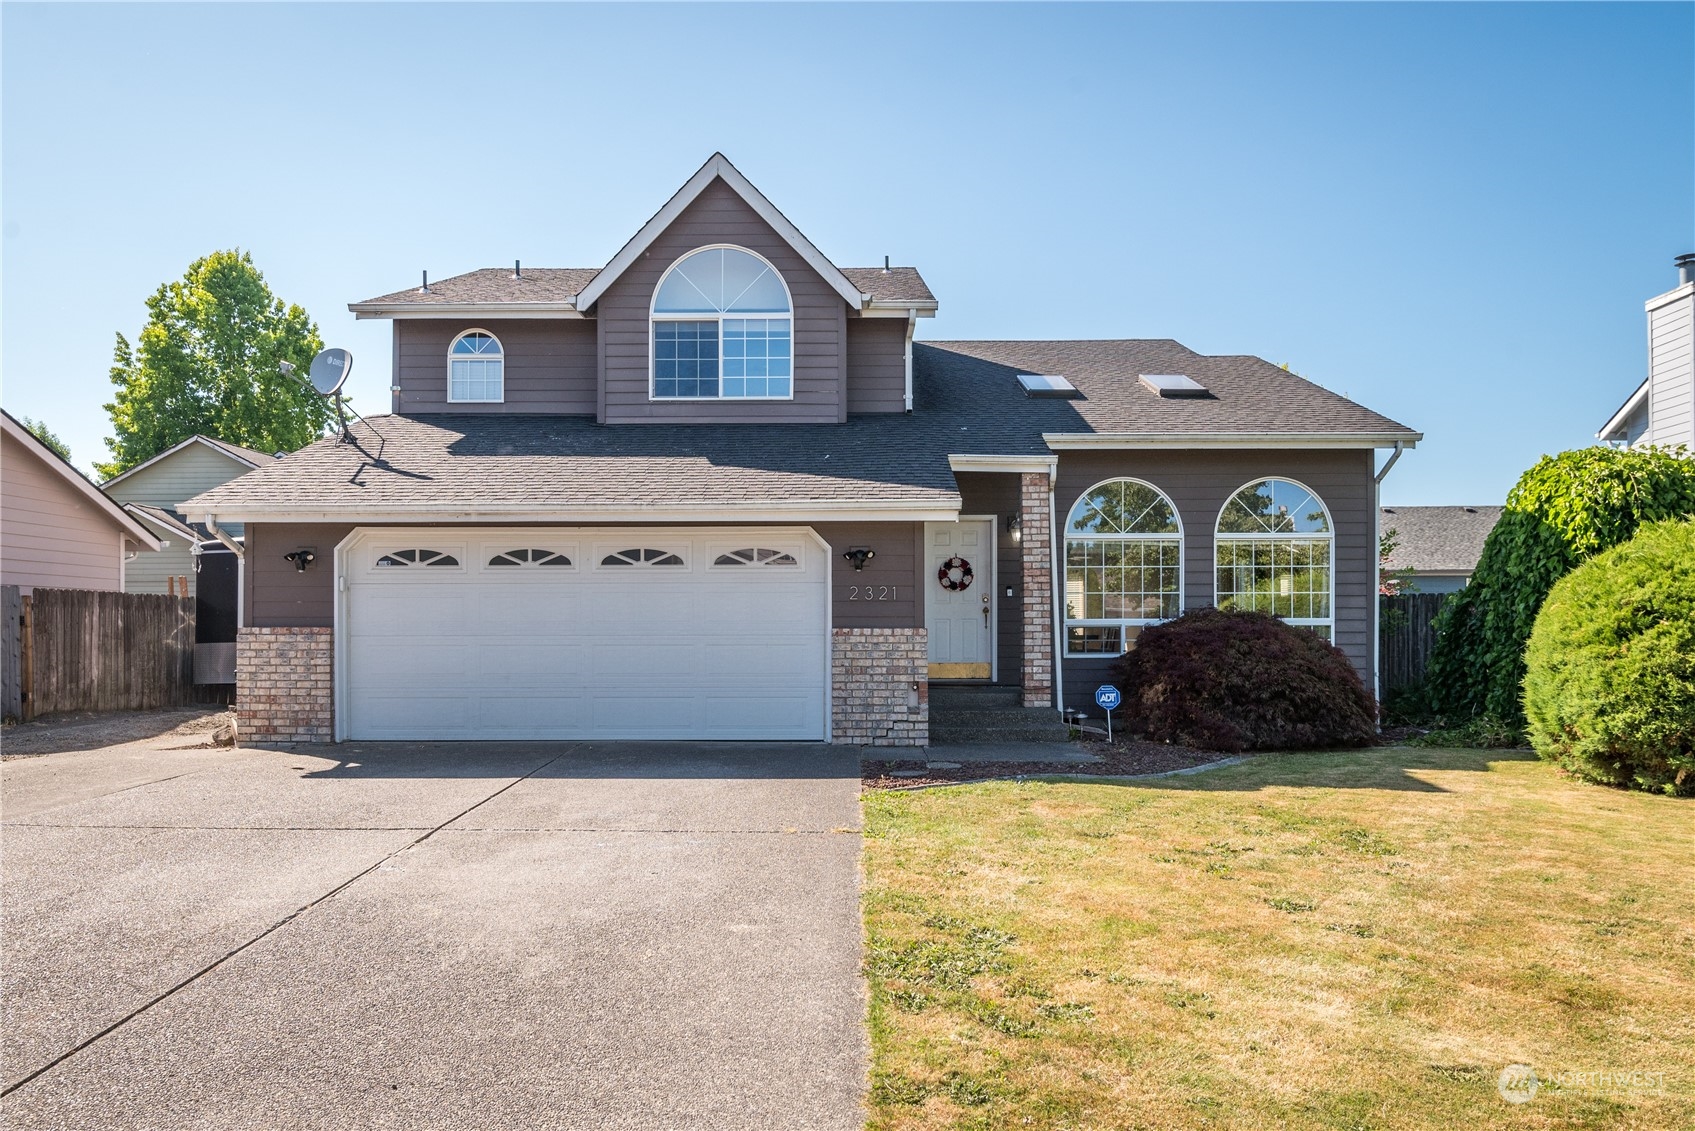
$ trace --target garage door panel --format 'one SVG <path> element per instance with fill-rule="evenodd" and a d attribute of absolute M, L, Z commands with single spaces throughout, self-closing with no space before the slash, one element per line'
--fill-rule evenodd
<path fill-rule="evenodd" d="M 709 549 L 727 533 L 672 531 L 664 538 L 692 567 L 633 566 L 615 570 L 588 565 L 599 559 L 584 553 L 577 568 L 446 569 L 372 568 L 370 554 L 349 555 L 349 585 L 344 615 L 348 735 L 355 738 L 635 738 L 822 739 L 826 728 L 828 559 L 810 540 L 800 552 L 805 568 L 708 569 Z M 478 534 L 479 542 L 526 545 L 538 535 L 517 529 Z M 614 533 L 622 547 L 653 544 L 652 532 Z M 740 546 L 770 540 L 758 531 L 730 532 Z"/>

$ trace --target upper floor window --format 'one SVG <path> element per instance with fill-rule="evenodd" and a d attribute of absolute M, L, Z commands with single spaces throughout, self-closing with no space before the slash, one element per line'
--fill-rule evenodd
<path fill-rule="evenodd" d="M 1065 601 L 1066 655 L 1117 655 L 1128 650 L 1143 627 L 1178 616 L 1182 606 L 1182 535 L 1179 517 L 1169 498 L 1153 486 L 1134 479 L 1115 479 L 1096 485 L 1082 495 L 1070 511 L 1065 530 Z"/>
<path fill-rule="evenodd" d="M 464 332 L 454 339 L 449 351 L 449 402 L 501 402 L 504 398 L 504 359 L 500 341 L 486 331 L 473 329 Z"/>
<path fill-rule="evenodd" d="M 656 289 L 652 309 L 652 396 L 657 399 L 787 399 L 792 397 L 792 305 L 787 286 L 772 266 L 751 252 L 732 247 L 709 247 L 692 252 L 671 266 Z"/>
<path fill-rule="evenodd" d="M 1333 638 L 1333 528 L 1325 506 L 1312 491 L 1292 480 L 1269 478 L 1245 486 L 1232 496 L 1219 515 L 1216 538 L 1217 605 L 1221 608 L 1240 608 L 1273 614 L 1295 625 L 1308 627 L 1326 639 Z"/>

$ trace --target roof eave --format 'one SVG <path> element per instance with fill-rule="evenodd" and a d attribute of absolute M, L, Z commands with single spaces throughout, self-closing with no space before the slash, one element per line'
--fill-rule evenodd
<path fill-rule="evenodd" d="M 194 444 L 198 443 L 231 460 L 246 465 L 249 469 L 256 468 L 261 464 L 256 463 L 203 435 L 195 434 L 187 439 L 106 481 L 102 487 L 106 489 Z"/>
<path fill-rule="evenodd" d="M 1179 433 L 1173 432 L 1123 433 L 1043 433 L 1043 439 L 1051 450 L 1169 448 L 1237 448 L 1244 447 L 1358 449 L 1392 448 L 1398 445 L 1409 450 L 1424 438 L 1423 434 L 1409 431 L 1348 433 L 1234 432 Z"/>
<path fill-rule="evenodd" d="M 588 504 L 545 506 L 532 503 L 404 504 L 304 504 L 296 507 L 261 503 L 203 503 L 195 508 L 217 522 L 268 523 L 322 522 L 383 523 L 421 520 L 475 524 L 536 522 L 557 523 L 761 522 L 813 517 L 829 521 L 951 521 L 957 518 L 961 502 L 957 492 L 938 492 L 936 498 L 921 500 L 797 500 L 743 504 L 675 505 Z"/>
<path fill-rule="evenodd" d="M 582 318 L 572 301 L 558 302 L 407 303 L 389 302 L 365 302 L 348 304 L 348 308 L 359 319 L 409 319 L 478 316 L 485 316 L 512 319 L 563 318 Z"/>
<path fill-rule="evenodd" d="M 1597 439 L 1609 441 L 1615 438 L 1622 439 L 1626 437 L 1614 435 L 1624 427 L 1628 418 L 1647 399 L 1651 380 L 1645 379 L 1642 383 L 1627 399 L 1623 404 L 1608 420 L 1601 430 L 1596 433 Z"/>

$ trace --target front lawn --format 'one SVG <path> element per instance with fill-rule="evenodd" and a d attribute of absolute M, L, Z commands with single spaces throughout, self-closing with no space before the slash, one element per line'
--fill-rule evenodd
<path fill-rule="evenodd" d="M 1574 783 L 1525 753 L 1391 748 L 1335 754 L 1272 755 L 1210 773 L 1143 783 L 1014 782 L 866 795 L 866 912 L 873 1048 L 872 1128 L 1669 1128 L 1695 1125 L 1695 803 Z M 1529 1064 L 1544 1083 L 1529 1103 L 1507 1104 L 1496 1089 L 1502 1068 Z"/>

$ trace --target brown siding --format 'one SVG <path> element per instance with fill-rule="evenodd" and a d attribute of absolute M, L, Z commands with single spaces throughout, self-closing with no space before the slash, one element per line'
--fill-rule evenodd
<path fill-rule="evenodd" d="M 1335 643 L 1347 653 L 1369 688 L 1372 682 L 1371 617 L 1376 592 L 1372 455 L 1369 451 L 1309 451 L 1247 450 L 1231 451 L 1065 453 L 1060 456 L 1055 505 L 1061 537 L 1069 509 L 1086 489 L 1107 478 L 1129 476 L 1150 482 L 1165 492 L 1177 507 L 1184 529 L 1184 607 L 1191 610 L 1214 603 L 1213 535 L 1219 512 L 1233 491 L 1259 478 L 1281 476 L 1297 480 L 1317 493 L 1330 512 L 1335 530 Z M 1090 694 L 1108 676 L 1111 660 L 1064 660 L 1065 703 L 1096 713 Z"/>
<path fill-rule="evenodd" d="M 0 445 L 0 480 L 4 486 L 3 514 L 0 518 L 0 580 L 27 593 L 37 586 L 118 591 L 123 588 L 123 554 L 127 546 L 122 529 L 107 513 L 21 443 L 7 436 Z"/>
<path fill-rule="evenodd" d="M 846 303 L 789 245 L 722 181 L 716 181 L 690 204 L 637 262 L 620 277 L 594 307 L 601 340 L 603 422 L 614 423 L 697 421 L 726 422 L 835 422 L 845 418 L 846 403 L 843 392 Z M 787 281 L 794 303 L 794 399 L 780 402 L 693 401 L 656 403 L 649 398 L 649 316 L 652 294 L 666 268 L 692 250 L 715 243 L 733 244 L 755 251 L 771 262 Z"/>
<path fill-rule="evenodd" d="M 906 319 L 855 318 L 847 320 L 847 412 L 852 413 L 879 413 L 902 412 L 905 408 L 905 349 L 908 323 Z"/>
<path fill-rule="evenodd" d="M 1023 607 L 1021 545 L 1012 540 L 1006 526 L 1007 516 L 1017 513 L 1020 505 L 1020 476 L 1016 473 L 957 473 L 955 477 L 962 495 L 961 515 L 977 516 L 994 515 L 996 519 L 996 546 L 997 588 L 995 596 L 998 633 L 996 683 L 1013 686 L 1020 685 L 1022 648 L 1021 634 Z M 1007 587 L 1012 587 L 1013 597 L 1006 596 Z"/>
<path fill-rule="evenodd" d="M 596 329 L 591 320 L 431 320 L 395 320 L 396 383 L 401 389 L 397 411 L 404 413 L 532 413 L 593 414 L 596 410 Z M 498 337 L 505 355 L 505 398 L 503 403 L 451 403 L 447 401 L 448 379 L 447 351 L 456 335 L 473 327 L 484 329 Z"/>
<path fill-rule="evenodd" d="M 836 628 L 895 628 L 923 626 L 923 613 L 917 566 L 922 530 L 920 523 L 820 523 L 812 526 L 829 544 L 833 572 L 832 617 Z M 332 627 L 334 615 L 333 549 L 356 528 L 347 524 L 252 524 L 247 530 L 246 625 L 260 627 Z M 870 546 L 876 553 L 860 573 L 839 556 L 852 546 Z M 899 591 L 897 600 L 850 600 L 854 586 Z M 303 547 L 313 548 L 318 560 L 302 573 L 282 556 Z"/>

